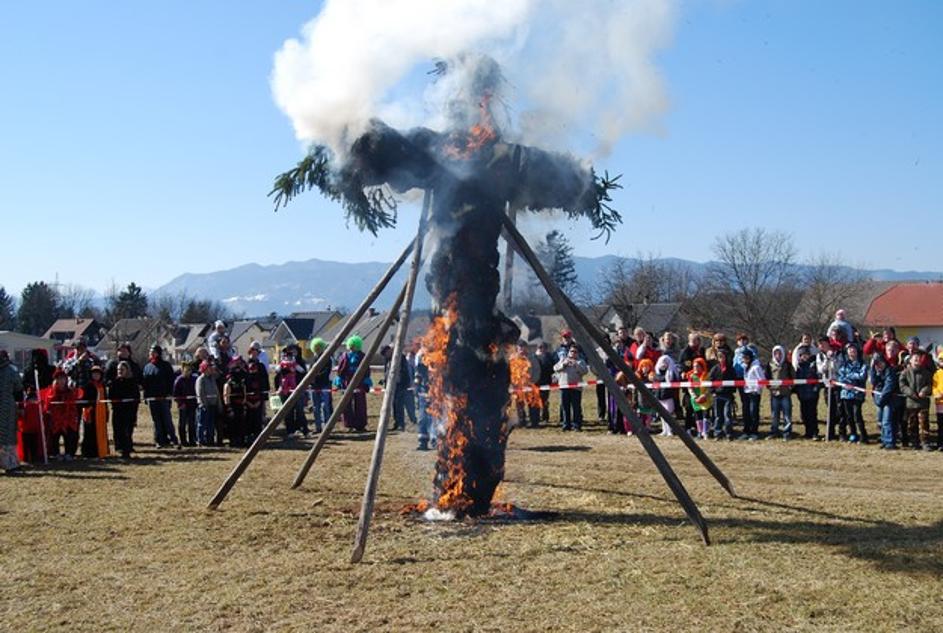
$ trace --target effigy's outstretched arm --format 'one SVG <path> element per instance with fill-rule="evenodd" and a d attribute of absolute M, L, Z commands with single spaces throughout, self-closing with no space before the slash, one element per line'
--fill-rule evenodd
<path fill-rule="evenodd" d="M 608 242 L 612 232 L 622 221 L 621 214 L 610 205 L 612 191 L 621 188 L 618 175 L 611 178 L 607 171 L 601 176 L 590 167 L 567 155 L 549 152 L 529 147 L 519 146 L 518 161 L 519 179 L 518 196 L 512 203 L 521 208 L 529 208 L 533 210 L 559 209 L 572 218 L 586 217 L 599 232 L 596 237 L 604 236 Z"/>
<path fill-rule="evenodd" d="M 428 187 L 435 168 L 435 163 L 427 147 L 428 130 L 416 130 L 404 135 L 378 121 L 374 121 L 368 130 L 352 144 L 349 154 L 339 168 L 330 150 L 322 145 L 313 146 L 306 157 L 293 168 L 277 176 L 269 196 L 274 196 L 275 209 L 283 207 L 305 190 L 316 189 L 329 199 L 341 203 L 349 220 L 353 220 L 357 227 L 376 235 L 380 229 L 396 226 L 397 202 L 384 185 L 401 192 L 416 187 Z"/>

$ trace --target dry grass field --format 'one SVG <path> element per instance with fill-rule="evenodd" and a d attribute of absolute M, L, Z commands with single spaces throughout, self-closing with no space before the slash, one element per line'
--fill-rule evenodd
<path fill-rule="evenodd" d="M 636 441 L 591 427 L 580 435 L 549 429 L 515 431 L 511 436 L 503 498 L 523 508 L 553 512 L 548 520 L 529 522 L 472 521 L 430 524 L 399 514 L 402 507 L 429 492 L 434 454 L 414 452 L 414 433 L 391 435 L 370 542 L 363 565 L 348 562 L 373 437 L 339 433 L 327 446 L 301 491 L 287 488 L 309 441 L 276 439 L 257 459 L 218 512 L 206 511 L 205 504 L 241 453 L 230 449 L 141 450 L 131 464 L 112 460 L 50 465 L 18 478 L 0 477 L 0 629 L 12 631 L 690 631 L 938 631 L 943 629 L 943 453 L 881 452 L 877 448 L 805 442 L 710 442 L 705 448 L 736 484 L 740 498 L 728 498 L 676 439 L 658 440 L 710 524 L 713 545 L 705 547 Z M 150 432 L 145 422 L 136 435 L 143 445 Z"/>

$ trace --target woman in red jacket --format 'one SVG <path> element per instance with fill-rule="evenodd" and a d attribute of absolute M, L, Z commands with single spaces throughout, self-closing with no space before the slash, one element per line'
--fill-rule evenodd
<path fill-rule="evenodd" d="M 50 441 L 48 448 L 50 457 L 59 457 L 60 438 L 64 441 L 65 449 L 64 460 L 69 461 L 74 459 L 78 446 L 78 418 L 77 399 L 75 391 L 68 386 L 68 380 L 66 374 L 60 369 L 56 369 L 53 375 L 53 384 L 42 392 L 41 400 L 45 423 L 49 425 Z"/>

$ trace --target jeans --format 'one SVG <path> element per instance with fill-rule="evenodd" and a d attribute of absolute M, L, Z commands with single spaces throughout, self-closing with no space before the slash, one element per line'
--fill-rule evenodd
<path fill-rule="evenodd" d="M 200 406 L 197 411 L 197 435 L 199 444 L 206 446 L 212 445 L 215 441 L 215 421 L 217 412 L 216 408 L 207 408 Z"/>
<path fill-rule="evenodd" d="M 428 410 L 429 402 L 428 404 L 427 394 L 420 392 L 417 397 L 418 401 L 418 441 L 420 445 L 425 446 L 433 437 L 434 430 L 433 427 L 432 417 Z"/>
<path fill-rule="evenodd" d="M 743 432 L 747 435 L 757 435 L 759 431 L 759 416 L 761 398 L 761 394 L 757 393 L 744 392 L 743 397 L 744 410 L 743 415 Z"/>
<path fill-rule="evenodd" d="M 195 415 L 196 413 L 193 402 L 189 402 L 186 406 L 182 408 L 178 407 L 178 432 L 180 442 L 185 445 L 191 445 L 196 443 L 196 428 Z"/>
<path fill-rule="evenodd" d="M 840 387 L 830 387 L 827 392 L 830 393 L 829 416 L 829 422 L 826 433 L 827 439 L 831 440 L 835 438 L 835 430 L 839 427 L 844 429 L 846 425 L 845 412 L 840 403 Z"/>
<path fill-rule="evenodd" d="M 171 409 L 171 402 L 168 398 L 167 399 L 153 400 L 149 403 L 150 412 L 154 426 L 154 440 L 155 444 L 162 447 L 178 443 L 178 439 L 175 432 L 173 425 Z"/>
<path fill-rule="evenodd" d="M 862 401 L 855 399 L 844 399 L 841 404 L 844 410 L 844 418 L 841 422 L 839 429 L 839 435 L 845 436 L 845 422 L 849 428 L 849 436 L 856 435 L 863 441 L 867 441 L 867 436 L 862 415 Z"/>
<path fill-rule="evenodd" d="M 877 417 L 880 430 L 881 440 L 881 444 L 885 447 L 895 447 L 895 414 L 894 407 L 890 405 L 877 406 Z"/>
<path fill-rule="evenodd" d="M 714 402 L 714 436 L 717 437 L 723 434 L 729 437 L 733 432 L 732 407 L 731 397 L 726 396 L 716 395 Z"/>
<path fill-rule="evenodd" d="M 792 433 L 792 411 L 791 394 L 775 396 L 771 396 L 771 415 L 772 419 L 771 426 L 771 433 L 774 435 L 781 433 L 784 437 Z M 780 417 L 783 421 L 782 427 L 780 427 Z"/>
<path fill-rule="evenodd" d="M 567 429 L 573 428 L 580 429 L 583 421 L 581 402 L 582 394 L 582 390 L 578 388 L 561 389 L 561 406 L 562 428 Z"/>
<path fill-rule="evenodd" d="M 311 399 L 312 403 L 314 422 L 316 431 L 321 432 L 323 424 L 329 420 L 334 411 L 332 395 L 329 389 L 317 389 L 312 392 Z"/>

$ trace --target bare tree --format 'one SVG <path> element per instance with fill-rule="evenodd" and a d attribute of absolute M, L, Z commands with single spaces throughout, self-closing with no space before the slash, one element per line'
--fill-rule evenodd
<path fill-rule="evenodd" d="M 60 287 L 58 291 L 59 303 L 59 318 L 66 318 L 78 317 L 82 318 L 96 318 L 100 315 L 101 311 L 95 304 L 95 291 L 75 284 L 67 284 Z"/>
<path fill-rule="evenodd" d="M 718 261 L 711 264 L 696 296 L 686 303 L 685 310 L 695 327 L 714 329 L 741 330 L 751 335 L 757 344 L 768 350 L 775 345 L 794 338 L 795 332 L 792 316 L 802 294 L 802 280 L 796 265 L 797 254 L 792 237 L 782 232 L 753 227 L 717 237 L 712 248 Z"/>
<path fill-rule="evenodd" d="M 608 267 L 597 282 L 597 294 L 606 306 L 612 306 L 625 327 L 634 327 L 645 313 L 645 306 L 656 303 L 669 303 L 682 302 L 697 290 L 697 277 L 690 268 L 679 262 L 666 261 L 650 253 L 631 260 L 619 257 Z"/>
<path fill-rule="evenodd" d="M 794 316 L 794 322 L 801 331 L 813 334 L 824 334 L 837 309 L 845 307 L 852 322 L 860 322 L 864 315 L 854 299 L 868 292 L 874 284 L 862 270 L 848 266 L 837 253 L 821 253 L 809 259 L 803 272 L 803 284 L 805 291 Z"/>

